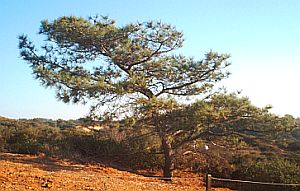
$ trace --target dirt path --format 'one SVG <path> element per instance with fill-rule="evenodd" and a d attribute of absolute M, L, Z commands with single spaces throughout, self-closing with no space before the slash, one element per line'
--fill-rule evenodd
<path fill-rule="evenodd" d="M 65 190 L 71 191 L 80 190 L 114 191 L 170 191 L 168 190 L 177 191 L 205 191 L 201 177 L 190 179 L 175 179 L 170 183 L 154 178 L 149 178 L 124 171 L 98 165 L 88 165 L 74 164 L 70 162 L 61 160 L 51 159 L 39 156 L 25 155 L 2 153 L 0 156 L 0 190 Z M 228 189 L 216 189 L 219 191 L 225 191 Z"/>

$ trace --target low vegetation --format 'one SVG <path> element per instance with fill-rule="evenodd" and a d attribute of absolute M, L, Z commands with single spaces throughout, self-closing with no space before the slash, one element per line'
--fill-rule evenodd
<path fill-rule="evenodd" d="M 173 157 L 174 165 L 174 170 L 188 171 L 196 173 L 210 173 L 216 177 L 240 179 L 259 181 L 289 183 L 300 183 L 300 150 L 295 146 L 299 141 L 299 137 L 295 136 L 300 120 L 288 115 L 281 117 L 276 116 L 268 112 L 266 108 L 261 109 L 251 105 L 247 98 L 238 98 L 235 94 L 226 95 L 222 94 L 211 98 L 209 101 L 202 101 L 168 114 L 173 116 L 174 121 L 173 128 L 174 138 L 171 142 L 174 153 Z M 0 117 L 0 133 L 1 151 L 5 152 L 29 154 L 42 154 L 47 156 L 74 159 L 80 162 L 103 162 L 136 172 L 140 171 L 157 172 L 163 168 L 164 162 L 162 146 L 156 134 L 150 131 L 148 127 L 140 127 L 136 131 L 135 126 L 142 124 L 138 118 L 118 121 L 104 121 L 92 122 L 87 119 L 72 120 L 68 121 L 60 120 L 35 119 L 29 120 L 24 119 L 14 120 Z M 192 125 L 197 125 L 202 127 L 198 137 L 177 147 L 175 145 L 187 139 L 184 131 Z M 96 131 L 92 126 L 103 126 Z M 143 126 L 151 125 L 146 119 Z"/>

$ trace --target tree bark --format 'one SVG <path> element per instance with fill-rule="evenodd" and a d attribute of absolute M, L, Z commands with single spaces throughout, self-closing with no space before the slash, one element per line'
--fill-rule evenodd
<path fill-rule="evenodd" d="M 163 135 L 161 138 L 162 144 L 162 148 L 164 156 L 164 160 L 163 175 L 164 178 L 171 178 L 169 179 L 165 179 L 171 181 L 173 168 L 174 167 L 173 160 L 173 152 L 171 146 L 171 145 L 168 141 L 166 135 Z"/>

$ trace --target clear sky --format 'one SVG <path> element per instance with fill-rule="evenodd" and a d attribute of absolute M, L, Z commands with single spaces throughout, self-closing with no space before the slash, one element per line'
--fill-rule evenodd
<path fill-rule="evenodd" d="M 35 42 L 41 41 L 38 32 L 41 20 L 46 19 L 52 20 L 60 16 L 71 15 L 87 17 L 98 14 L 108 16 L 116 21 L 118 25 L 124 25 L 130 22 L 153 20 L 159 20 L 171 24 L 184 33 L 185 40 L 184 47 L 179 51 L 183 54 L 201 59 L 204 53 L 212 50 L 222 53 L 230 53 L 232 64 L 228 70 L 233 74 L 222 83 L 229 91 L 242 90 L 242 94 L 249 97 L 252 103 L 260 107 L 269 104 L 274 107 L 273 112 L 280 115 L 291 114 L 300 118 L 300 89 L 299 85 L 300 79 L 300 0 L 294 0 L 153 0 L 149 1 L 135 0 L 85 0 L 0 0 L 0 116 L 15 118 L 30 118 L 39 117 L 56 119 L 61 118 L 66 119 L 82 117 L 88 113 L 88 106 L 65 104 L 56 100 L 54 90 L 41 87 L 38 81 L 33 79 L 30 69 L 26 63 L 20 59 L 19 55 L 17 35 L 26 34 Z"/>

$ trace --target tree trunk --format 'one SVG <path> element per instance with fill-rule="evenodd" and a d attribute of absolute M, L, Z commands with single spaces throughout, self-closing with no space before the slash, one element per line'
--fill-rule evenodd
<path fill-rule="evenodd" d="M 161 137 L 162 144 L 162 148 L 164 156 L 164 160 L 163 175 L 164 178 L 170 178 L 172 177 L 173 165 L 174 167 L 173 160 L 173 155 L 171 145 L 168 141 L 166 136 L 165 135 Z M 167 179 L 170 180 L 172 179 Z"/>

